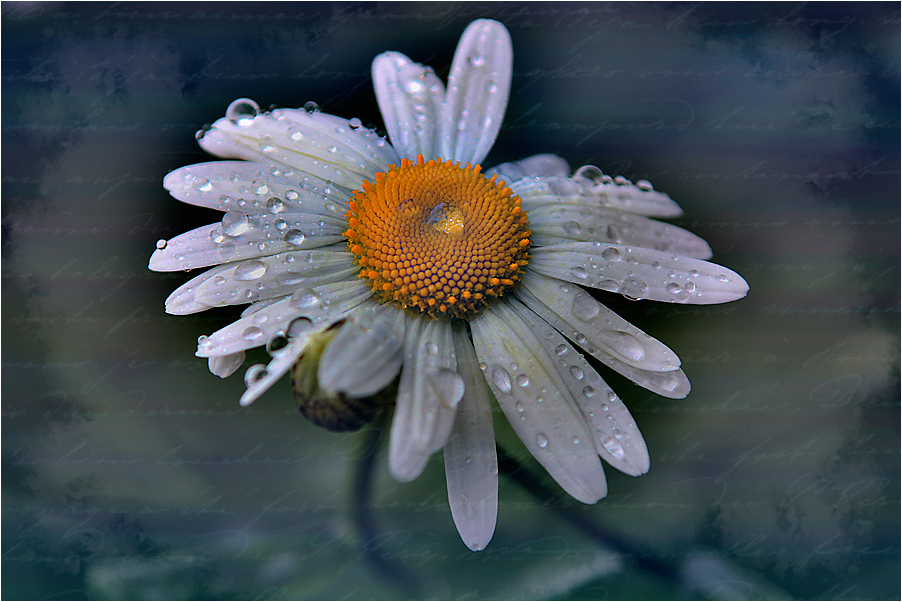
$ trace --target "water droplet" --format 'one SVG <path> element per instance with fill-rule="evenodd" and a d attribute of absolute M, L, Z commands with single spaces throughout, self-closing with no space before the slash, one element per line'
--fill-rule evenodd
<path fill-rule="evenodd" d="M 286 334 L 291 340 L 305 334 L 313 328 L 313 323 L 311 319 L 301 315 L 290 322 L 286 330 Z"/>
<path fill-rule="evenodd" d="M 570 268 L 570 272 L 573 276 L 581 279 L 585 279 L 588 277 L 588 273 L 586 269 L 581 266 L 575 266 Z"/>
<path fill-rule="evenodd" d="M 645 349 L 638 339 L 633 335 L 627 332 L 616 330 L 607 330 L 600 333 L 606 340 L 612 349 L 624 357 L 636 361 L 641 361 L 645 356 Z"/>
<path fill-rule="evenodd" d="M 313 101 L 308 101 L 304 104 L 303 109 L 309 114 L 317 113 L 320 109 L 319 105 Z"/>
<path fill-rule="evenodd" d="M 674 282 L 668 283 L 665 288 L 667 292 L 675 295 L 680 293 L 682 290 L 679 284 Z"/>
<path fill-rule="evenodd" d="M 292 229 L 285 233 L 284 238 L 285 241 L 292 245 L 296 245 L 297 246 L 303 244 L 305 240 L 305 235 L 300 230 Z"/>
<path fill-rule="evenodd" d="M 268 341 L 266 347 L 267 352 L 272 356 L 277 356 L 284 352 L 289 343 L 287 337 L 282 334 L 278 334 Z"/>
<path fill-rule="evenodd" d="M 263 335 L 263 331 L 259 327 L 255 326 L 249 326 L 242 332 L 242 337 L 245 341 L 252 342 L 259 340 Z"/>
<path fill-rule="evenodd" d="M 353 118 L 349 120 L 349 126 L 353 129 L 358 129 L 363 126 L 362 125 L 362 121 L 358 118 Z"/>
<path fill-rule="evenodd" d="M 570 371 L 571 375 L 578 380 L 582 380 L 584 376 L 582 369 L 577 366 L 571 366 Z"/>
<path fill-rule="evenodd" d="M 164 239 L 159 239 L 156 244 L 156 248 L 160 250 L 165 249 L 168 243 L 168 241 Z"/>
<path fill-rule="evenodd" d="M 690 281 L 685 284 L 684 289 L 687 293 L 691 293 L 695 291 L 696 287 L 695 283 Z"/>
<path fill-rule="evenodd" d="M 247 215 L 237 210 L 230 210 L 222 217 L 222 229 L 223 233 L 229 236 L 238 236 L 250 230 L 250 223 Z"/>
<path fill-rule="evenodd" d="M 274 214 L 282 212 L 284 209 L 284 202 L 277 197 L 272 197 L 266 201 L 266 207 L 269 212 Z"/>
<path fill-rule="evenodd" d="M 287 229 L 288 225 L 286 221 L 282 219 L 277 219 L 274 223 L 275 228 L 279 231 L 283 231 Z"/>
<path fill-rule="evenodd" d="M 438 347 L 433 341 L 427 341 L 424 346 L 425 351 L 430 355 L 434 355 L 438 353 Z"/>
<path fill-rule="evenodd" d="M 316 305 L 320 300 L 318 295 L 311 289 L 306 287 L 296 290 L 290 298 L 289 303 L 292 307 L 299 309 L 305 309 Z"/>
<path fill-rule="evenodd" d="M 594 396 L 595 392 L 594 388 L 590 386 L 585 386 L 582 392 L 585 396 L 590 398 Z"/>
<path fill-rule="evenodd" d="M 547 437 L 544 433 L 538 433 L 536 437 L 536 443 L 538 447 L 543 448 L 547 447 L 549 441 Z"/>
<path fill-rule="evenodd" d="M 256 102 L 250 99 L 242 98 L 232 102 L 227 109 L 226 114 L 226 118 L 233 123 L 244 126 L 249 125 L 252 121 L 259 113 L 260 109 Z"/>
<path fill-rule="evenodd" d="M 653 185 L 648 181 L 643 179 L 636 182 L 637 187 L 644 191 L 653 191 Z"/>
<path fill-rule="evenodd" d="M 722 274 L 717 276 L 716 275 L 715 279 L 716 281 L 724 283 L 729 282 L 729 278 L 725 275 Z"/>
<path fill-rule="evenodd" d="M 491 373 L 492 381 L 502 392 L 507 393 L 511 391 L 512 387 L 510 375 L 503 367 L 497 365 L 493 365 Z"/>
<path fill-rule="evenodd" d="M 612 390 L 607 391 L 607 396 L 608 400 L 613 402 L 616 398 L 616 393 Z"/>
<path fill-rule="evenodd" d="M 202 178 L 196 182 L 198 191 L 206 193 L 212 191 L 213 187 L 212 183 L 208 179 Z"/>
<path fill-rule="evenodd" d="M 699 276 L 699 272 L 697 270 L 693 269 L 691 270 L 690 270 L 688 274 L 690 278 L 696 278 Z"/>
<path fill-rule="evenodd" d="M 516 382 L 519 386 L 524 387 L 528 386 L 529 384 L 529 380 L 528 376 L 524 374 L 521 374 L 516 377 Z"/>
<path fill-rule="evenodd" d="M 240 263 L 234 270 L 233 276 L 236 280 L 245 281 L 255 280 L 258 279 L 264 275 L 266 271 L 266 265 L 261 261 L 253 259 Z"/>
<path fill-rule="evenodd" d="M 607 238 L 614 242 L 621 242 L 623 237 L 623 233 L 619 227 L 613 224 L 609 224 L 607 228 Z"/>
<path fill-rule="evenodd" d="M 597 282 L 596 288 L 610 292 L 614 293 L 618 293 L 620 290 L 620 284 L 614 280 L 608 279 Z"/>
<path fill-rule="evenodd" d="M 292 190 L 288 190 L 287 189 L 284 195 L 287 200 L 292 201 L 297 200 L 299 196 L 299 195 L 296 191 Z"/>
<path fill-rule="evenodd" d="M 301 132 L 297 131 L 294 132 L 290 134 L 290 138 L 294 141 L 298 141 L 303 140 L 304 136 Z"/>
<path fill-rule="evenodd" d="M 267 376 L 266 366 L 263 364 L 256 364 L 249 367 L 245 373 L 244 377 L 245 385 L 249 388 L 259 381 Z"/>
<path fill-rule="evenodd" d="M 580 320 L 586 322 L 591 320 L 597 316 L 600 312 L 599 304 L 587 293 L 581 292 L 575 295 L 573 300 L 572 311 L 575 317 Z"/>
<path fill-rule="evenodd" d="M 616 440 L 612 438 L 607 437 L 602 440 L 604 448 L 616 458 L 621 459 L 625 456 L 625 452 L 622 446 Z"/>
<path fill-rule="evenodd" d="M 621 255 L 619 249 L 612 247 L 607 247 L 602 253 L 602 257 L 607 260 L 612 262 L 621 260 Z"/>
<path fill-rule="evenodd" d="M 469 56 L 468 59 L 469 64 L 477 68 L 482 67 L 485 63 L 485 57 L 481 55 L 475 55 L 473 56 Z"/>
<path fill-rule="evenodd" d="M 566 353 L 568 350 L 568 346 L 564 344 L 561 344 L 557 346 L 555 350 L 558 355 L 562 355 Z"/>
<path fill-rule="evenodd" d="M 515 405 L 515 410 L 516 408 L 517 412 L 521 413 L 525 412 L 525 408 L 523 404 L 523 403 L 518 401 Z"/>
<path fill-rule="evenodd" d="M 580 234 L 581 230 L 581 225 L 579 222 L 572 220 L 562 223 L 561 227 L 566 234 L 571 235 L 576 235 Z"/>
<path fill-rule="evenodd" d="M 573 444 L 579 444 L 580 440 L 578 436 L 574 436 L 572 439 Z"/>

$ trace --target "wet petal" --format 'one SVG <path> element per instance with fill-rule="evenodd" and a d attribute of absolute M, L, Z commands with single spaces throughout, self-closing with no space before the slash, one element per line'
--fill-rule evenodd
<path fill-rule="evenodd" d="M 585 503 L 593 503 L 606 495 L 607 489 L 603 470 L 585 421 L 565 384 L 559 376 L 551 358 L 523 320 L 507 307 L 509 303 L 501 303 L 493 306 L 470 322 L 476 353 L 484 368 L 485 376 L 495 396 L 513 428 L 530 451 L 549 473 L 571 496 Z"/>
<path fill-rule="evenodd" d="M 317 376 L 320 384 L 323 388 L 344 393 L 351 397 L 361 398 L 371 396 L 385 388 L 394 380 L 400 369 L 403 358 L 403 348 L 400 340 L 396 338 L 389 327 L 381 321 L 373 320 L 372 316 L 362 314 L 342 325 L 338 333 L 328 346 L 320 359 Z"/>
<path fill-rule="evenodd" d="M 456 323 L 454 327 L 453 335 L 458 364 L 458 370 L 464 382 L 465 393 L 460 402 L 451 434 L 443 449 L 449 501 L 453 518 L 462 539 L 469 548 L 475 551 L 484 549 L 493 536 L 498 511 L 498 469 L 490 403 L 492 395 L 484 377 L 479 368 L 473 345 L 462 323 Z"/>
<path fill-rule="evenodd" d="M 529 267 L 539 273 L 586 286 L 619 293 L 634 299 L 644 299 L 687 304 L 711 304 L 728 302 L 744 297 L 748 290 L 748 284 L 735 272 L 719 265 L 695 259 L 652 250 L 623 245 L 579 242 L 554 245 L 535 249 Z"/>
<path fill-rule="evenodd" d="M 597 451 L 602 458 L 619 470 L 634 477 L 648 472 L 650 461 L 645 442 L 632 417 L 622 402 L 584 358 L 569 345 L 558 331 L 540 317 L 519 303 L 511 303 L 507 306 L 528 325 L 548 355 L 554 358 L 553 366 L 569 390 L 587 423 Z"/>
<path fill-rule="evenodd" d="M 450 322 L 410 315 L 407 316 L 404 349 L 405 354 L 394 417 L 392 421 L 389 445 L 389 465 L 392 473 L 399 481 L 409 481 L 419 476 L 432 454 L 443 446 L 451 431 L 457 406 L 464 392 L 464 383 L 456 371 L 456 356 L 453 345 Z"/>
<path fill-rule="evenodd" d="M 430 159 L 436 156 L 434 144 L 437 119 L 445 93 L 443 84 L 431 68 L 415 63 L 403 54 L 396 52 L 386 52 L 376 57 L 372 66 L 372 74 L 377 101 L 392 143 L 400 156 L 414 161 L 419 153 Z"/>
<path fill-rule="evenodd" d="M 471 23 L 463 33 L 455 53 L 450 72 L 447 92 L 441 110 L 437 146 L 440 157 L 475 165 L 481 163 L 493 145 L 501 126 L 509 96 L 512 73 L 513 54 L 510 36 L 506 28 L 496 21 L 481 19 Z"/>
<path fill-rule="evenodd" d="M 552 154 L 537 154 L 518 161 L 499 164 L 485 172 L 487 178 L 497 173 L 500 180 L 504 180 L 508 185 L 524 178 L 532 178 L 546 176 L 568 176 L 570 172 L 569 164 L 560 156 Z"/>
<path fill-rule="evenodd" d="M 352 189 L 358 187 L 362 179 L 371 179 L 377 171 L 383 171 L 386 165 L 399 162 L 398 155 L 388 143 L 373 132 L 360 127 L 355 128 L 349 120 L 316 111 L 309 112 L 303 109 L 278 109 L 268 113 L 248 114 L 244 118 L 228 117 L 220 119 L 197 140 L 203 149 L 212 154 L 224 158 L 235 158 L 275 165 L 284 165 Z"/>

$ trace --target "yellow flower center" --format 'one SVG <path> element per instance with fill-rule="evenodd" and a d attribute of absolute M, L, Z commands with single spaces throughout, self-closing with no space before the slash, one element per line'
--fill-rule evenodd
<path fill-rule="evenodd" d="M 493 176 L 490 180 L 480 173 L 480 166 L 462 165 L 437 159 L 425 162 L 421 154 L 415 163 L 402 158 L 400 167 L 390 166 L 387 172 L 375 174 L 375 182 L 363 181 L 362 190 L 354 191 L 346 217 L 349 228 L 344 234 L 361 270 L 360 275 L 383 301 L 392 301 L 407 309 L 424 312 L 434 317 L 470 318 L 514 287 L 529 259 L 530 233 L 527 214 L 520 209 L 521 200 Z"/>

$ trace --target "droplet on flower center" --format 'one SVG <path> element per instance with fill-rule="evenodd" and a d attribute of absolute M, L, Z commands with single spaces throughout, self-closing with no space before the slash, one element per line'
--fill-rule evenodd
<path fill-rule="evenodd" d="M 355 191 L 346 214 L 349 228 L 344 234 L 360 268 L 360 275 L 383 301 L 396 303 L 407 309 L 426 313 L 434 317 L 469 318 L 514 289 L 529 259 L 530 235 L 528 216 L 520 207 L 521 200 L 500 182 L 482 176 L 480 166 L 463 165 L 437 159 L 425 162 L 421 154 L 414 163 L 402 158 L 400 167 L 390 166 L 386 173 L 376 173 L 374 182 L 364 181 L 361 190 Z"/>

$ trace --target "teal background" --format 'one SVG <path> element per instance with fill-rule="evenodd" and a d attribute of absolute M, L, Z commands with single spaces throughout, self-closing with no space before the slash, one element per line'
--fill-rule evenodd
<path fill-rule="evenodd" d="M 898 3 L 289 3 L 4 3 L 2 7 L 2 595 L 8 599 L 454 599 L 762 599 L 899 599 L 900 12 Z M 372 509 L 386 564 L 366 556 L 352 518 L 351 478 L 361 455 L 361 435 L 328 434 L 298 417 L 286 382 L 277 385 L 249 409 L 238 408 L 242 376 L 219 380 L 193 355 L 196 339 L 235 320 L 237 307 L 180 317 L 164 314 L 163 299 L 189 276 L 151 273 L 145 268 L 156 241 L 217 220 L 215 213 L 178 204 L 161 189 L 162 176 L 174 168 L 211 159 L 195 145 L 194 131 L 220 117 L 233 99 L 250 96 L 264 107 L 318 103 L 324 111 L 381 126 L 369 78 L 370 60 L 385 49 L 400 50 L 445 77 L 461 31 L 479 16 L 499 19 L 511 30 L 515 53 L 513 89 L 505 124 L 488 164 L 548 151 L 629 179 L 648 179 L 680 203 L 686 215 L 673 221 L 710 241 L 716 261 L 745 275 L 752 289 L 743 301 L 709 308 L 633 303 L 598 292 L 597 297 L 679 354 L 694 388 L 687 400 L 661 399 L 606 371 L 601 372 L 633 411 L 650 448 L 652 471 L 638 479 L 608 471 L 610 495 L 592 507 L 562 497 L 543 502 L 509 478 L 501 477 L 498 528 L 487 550 L 473 554 L 460 542 L 448 511 L 440 454 L 413 483 L 395 483 L 377 457 Z M 546 478 L 496 414 L 498 437 L 537 477 Z M 563 513 L 605 529 L 607 542 L 560 518 Z"/>

